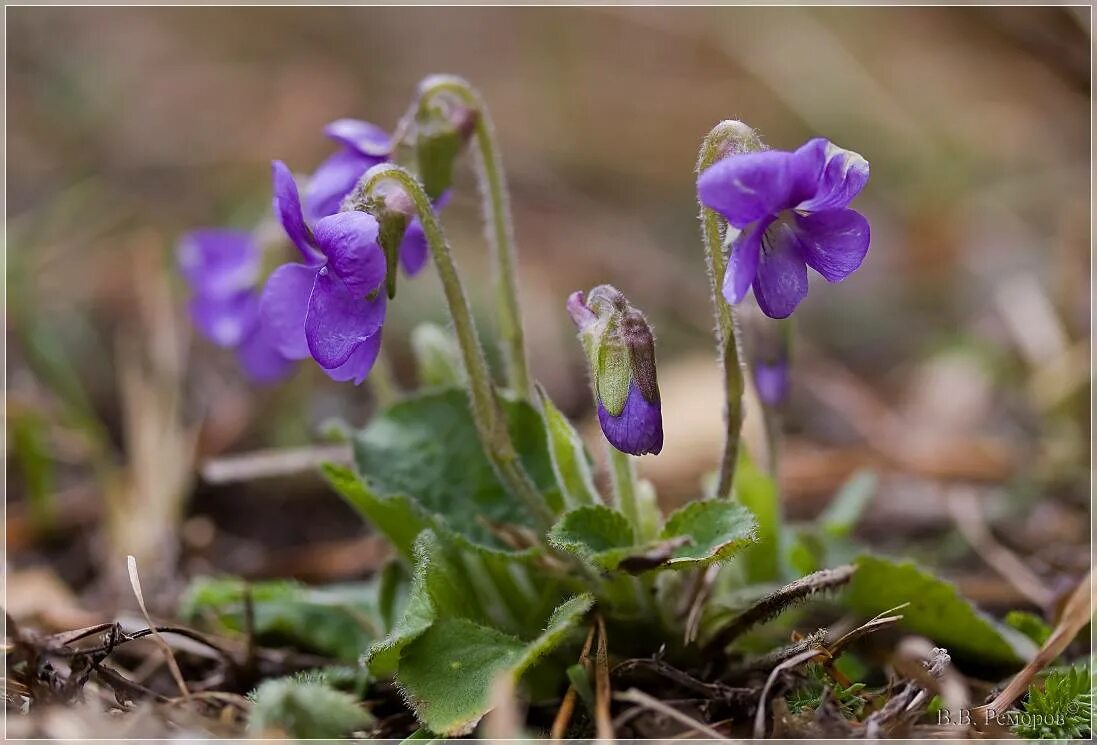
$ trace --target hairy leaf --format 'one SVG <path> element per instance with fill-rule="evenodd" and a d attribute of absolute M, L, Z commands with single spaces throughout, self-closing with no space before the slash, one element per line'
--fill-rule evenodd
<path fill-rule="evenodd" d="M 571 510 L 562 517 L 548 534 L 548 541 L 557 548 L 577 556 L 603 570 L 612 570 L 632 552 L 636 550 L 634 532 L 626 517 L 614 509 L 600 505 L 592 505 Z"/>
<path fill-rule="evenodd" d="M 726 559 L 754 542 L 757 535 L 757 524 L 750 510 L 742 505 L 724 500 L 705 500 L 693 502 L 677 510 L 668 517 L 661 534 L 661 539 L 666 540 L 684 537 L 690 539 L 674 551 L 666 566 L 675 570 L 706 565 Z"/>
<path fill-rule="evenodd" d="M 252 694 L 253 705 L 249 713 L 248 732 L 254 736 L 285 734 L 293 738 L 308 739 L 332 739 L 344 737 L 368 724 L 373 719 L 351 695 L 333 689 L 319 681 L 294 678 L 278 678 L 265 681 Z"/>
<path fill-rule="evenodd" d="M 349 467 L 325 463 L 321 468 L 322 473 L 331 486 L 378 531 L 386 536 L 400 554 L 410 560 L 412 556 L 412 549 L 416 536 L 424 529 L 432 525 L 431 515 L 410 497 L 400 494 L 382 497 Z"/>
<path fill-rule="evenodd" d="M 554 472 L 562 491 L 565 504 L 569 507 L 596 504 L 600 501 L 594 483 L 590 460 L 581 438 L 572 425 L 542 389 L 538 387 L 542 407 L 542 411 Z"/>
<path fill-rule="evenodd" d="M 398 402 L 380 414 L 355 437 L 354 447 L 358 469 L 375 493 L 382 496 L 405 495 L 414 499 L 429 512 L 443 516 L 449 528 L 481 545 L 504 548 L 494 529 L 501 525 L 536 526 L 520 500 L 507 492 L 482 451 L 465 392 L 458 390 L 427 392 Z M 542 421 L 535 408 L 522 400 L 501 400 L 514 445 L 532 479 L 554 508 L 560 508 L 561 498 L 555 480 Z"/>
<path fill-rule="evenodd" d="M 244 632 L 245 593 L 250 593 L 253 616 L 253 628 L 261 643 L 273 645 L 288 644 L 350 662 L 356 661 L 363 650 L 386 634 L 387 628 L 379 610 L 378 581 L 351 583 L 311 588 L 291 581 L 270 581 L 251 584 L 236 578 L 214 578 L 202 577 L 193 581 L 181 600 L 180 617 L 190 621 L 210 618 L 227 630 Z"/>
<path fill-rule="evenodd" d="M 905 603 L 911 604 L 902 610 L 903 619 L 901 625 L 912 631 L 926 636 L 941 646 L 946 647 L 952 655 L 1011 668 L 1024 664 L 1035 652 L 1035 646 L 1028 638 L 983 614 L 959 594 L 955 586 L 926 572 L 909 561 L 898 562 L 865 554 L 856 560 L 858 568 L 848 589 L 846 601 L 851 608 L 867 616 L 872 616 Z"/>
<path fill-rule="evenodd" d="M 405 648 L 401 656 L 397 681 L 423 725 L 433 732 L 448 736 L 468 734 L 488 710 L 492 684 L 500 675 L 511 675 L 516 680 L 534 663 L 561 644 L 594 603 L 590 595 L 582 595 L 567 601 L 554 612 L 544 632 L 530 643 L 463 618 L 439 620 Z"/>

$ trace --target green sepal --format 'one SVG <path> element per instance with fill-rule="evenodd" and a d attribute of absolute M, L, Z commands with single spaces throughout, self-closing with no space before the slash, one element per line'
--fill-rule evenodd
<path fill-rule="evenodd" d="M 427 194 L 432 200 L 436 199 L 452 185 L 456 160 L 464 144 L 464 139 L 456 126 L 448 120 L 444 111 L 436 107 L 428 107 L 419 111 L 416 118 L 415 146 L 419 177 Z"/>
<path fill-rule="evenodd" d="M 599 401 L 610 415 L 618 416 L 622 413 L 628 396 L 632 372 L 628 347 L 618 338 L 616 331 L 616 319 L 607 324 L 597 345 L 597 362 L 594 368 L 596 390 Z"/>

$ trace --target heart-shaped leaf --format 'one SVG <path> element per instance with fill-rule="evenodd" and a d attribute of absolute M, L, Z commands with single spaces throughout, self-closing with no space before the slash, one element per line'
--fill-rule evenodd
<path fill-rule="evenodd" d="M 504 549 L 496 531 L 498 526 L 516 525 L 534 528 L 536 524 L 519 499 L 508 493 L 482 451 L 465 392 L 455 389 L 423 393 L 400 401 L 377 416 L 353 441 L 357 466 L 372 491 L 383 498 L 406 494 L 432 513 L 443 516 L 450 529 L 481 545 Z M 513 443 L 533 481 L 553 508 L 559 511 L 562 499 L 556 483 L 542 421 L 537 411 L 524 400 L 501 399 Z"/>
<path fill-rule="evenodd" d="M 309 587 L 288 580 L 248 583 L 241 579 L 199 577 L 191 583 L 181 601 L 180 616 L 189 620 L 212 617 L 224 628 L 239 632 L 244 630 L 245 595 L 249 593 L 253 616 L 252 629 L 262 643 L 292 645 L 353 663 L 358 658 L 362 650 L 385 635 L 388 629 L 380 610 L 380 581 Z"/>
<path fill-rule="evenodd" d="M 405 647 L 401 654 L 397 682 L 422 724 L 433 732 L 447 736 L 458 736 L 470 733 L 489 708 L 491 687 L 498 677 L 509 674 L 516 681 L 530 666 L 560 645 L 594 604 L 590 594 L 573 597 L 555 610 L 543 632 L 531 643 L 463 618 L 439 620 Z"/>
<path fill-rule="evenodd" d="M 413 499 L 404 495 L 381 496 L 349 467 L 325 463 L 321 468 L 321 472 L 332 487 L 378 531 L 386 536 L 400 554 L 406 559 L 411 560 L 414 541 L 421 531 L 433 524 L 431 515 Z"/>
<path fill-rule="evenodd" d="M 696 566 L 706 565 L 726 559 L 756 540 L 757 524 L 750 510 L 740 504 L 724 500 L 711 499 L 693 502 L 677 510 L 668 517 L 660 536 L 662 540 L 689 538 L 676 549 L 664 566 L 673 569 L 684 569 Z"/>
<path fill-rule="evenodd" d="M 634 532 L 626 517 L 618 511 L 602 505 L 591 505 L 568 511 L 548 533 L 548 540 L 554 547 L 577 556 L 602 570 L 612 570 L 636 548 Z"/>
<path fill-rule="evenodd" d="M 1008 668 L 1020 667 L 1035 654 L 1035 645 L 1024 635 L 997 622 L 979 611 L 967 600 L 960 595 L 955 586 L 922 570 L 909 560 L 899 562 L 880 557 L 865 555 L 857 559 L 858 568 L 847 591 L 846 602 L 853 609 L 867 616 L 871 616 L 905 603 L 910 603 L 901 612 L 903 619 L 901 623 L 907 629 L 926 636 L 949 651 L 955 658 L 966 658 L 984 664 L 996 664 Z"/>

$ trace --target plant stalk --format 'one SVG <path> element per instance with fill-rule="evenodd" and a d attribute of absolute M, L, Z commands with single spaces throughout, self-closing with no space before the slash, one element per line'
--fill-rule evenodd
<path fill-rule="evenodd" d="M 378 185 L 385 181 L 396 182 L 411 199 L 422 225 L 429 249 L 440 278 L 466 372 L 472 413 L 478 435 L 485 453 L 510 491 L 522 501 L 545 530 L 553 524 L 553 514 L 522 464 L 511 440 L 503 410 L 499 403 L 464 290 L 443 231 L 428 196 L 416 178 L 404 168 L 389 164 L 376 166 L 367 173 L 361 191 L 368 197 Z"/>
<path fill-rule="evenodd" d="M 715 328 L 718 356 L 724 375 L 725 401 L 725 439 L 721 457 L 715 498 L 730 498 L 737 460 L 743 412 L 744 375 L 740 336 L 737 329 L 733 309 L 723 297 L 722 283 L 727 263 L 723 254 L 722 217 L 699 202 L 701 229 L 716 323 Z M 740 122 L 726 120 L 716 125 L 704 139 L 698 156 L 697 173 L 701 173 L 746 139 L 744 129 L 754 134 Z"/>
<path fill-rule="evenodd" d="M 481 95 L 466 81 L 456 76 L 436 76 L 425 81 L 421 91 L 421 100 L 428 100 L 436 94 L 447 93 L 457 97 L 461 103 L 475 112 L 474 134 L 478 156 L 476 168 L 485 223 L 485 231 L 490 245 L 495 272 L 495 294 L 498 330 L 503 342 L 508 384 L 511 389 L 528 400 L 535 401 L 528 366 L 518 289 L 515 242 L 505 174 L 491 117 Z"/>

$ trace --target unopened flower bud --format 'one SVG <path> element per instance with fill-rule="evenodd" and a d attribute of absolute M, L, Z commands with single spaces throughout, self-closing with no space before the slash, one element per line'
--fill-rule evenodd
<path fill-rule="evenodd" d="M 437 94 L 426 100 L 422 100 L 416 109 L 414 120 L 414 148 L 418 174 L 428 195 L 434 200 L 449 189 L 454 179 L 454 169 L 457 159 L 471 138 L 475 128 L 477 112 L 451 95 Z"/>
<path fill-rule="evenodd" d="M 572 293 L 567 302 L 567 309 L 578 329 L 590 366 L 601 428 L 607 439 L 618 450 L 635 455 L 660 452 L 663 440 L 661 409 L 655 362 L 654 338 L 644 315 L 630 304 L 623 294 L 610 285 L 599 285 L 586 296 L 581 292 Z"/>
<path fill-rule="evenodd" d="M 762 404 L 773 409 L 782 406 L 787 399 L 791 388 L 790 377 L 790 358 L 792 325 L 786 321 L 773 321 L 759 317 L 749 324 L 753 361 L 751 368 L 755 389 Z"/>

